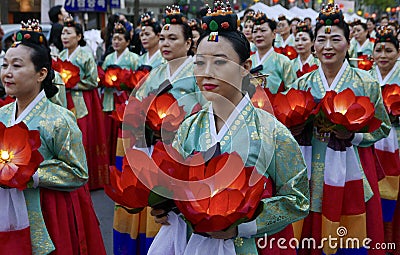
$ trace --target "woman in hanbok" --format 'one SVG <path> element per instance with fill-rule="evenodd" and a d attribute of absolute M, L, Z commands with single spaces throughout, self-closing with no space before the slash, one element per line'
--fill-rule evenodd
<path fill-rule="evenodd" d="M 290 22 L 289 21 L 286 17 L 285 15 L 280 15 L 278 18 L 277 31 L 277 35 L 274 43 L 274 47 L 278 48 L 281 47 L 290 46 L 294 46 L 294 41 L 295 37 L 294 36 L 291 32 Z"/>
<path fill-rule="evenodd" d="M 98 223 L 92 204 L 89 192 L 82 186 L 88 181 L 88 173 L 84 148 L 82 142 L 82 134 L 72 113 L 64 107 L 52 103 L 49 99 L 57 93 L 57 89 L 52 83 L 54 73 L 51 67 L 52 61 L 45 37 L 38 29 L 38 23 L 34 22 L 28 27 L 23 26 L 23 30 L 17 32 L 16 41 L 7 52 L 1 70 L 1 79 L 5 87 L 6 93 L 16 98 L 16 101 L 1 108 L 0 120 L 4 125 L 9 126 L 24 122 L 30 130 L 39 130 L 41 144 L 39 151 L 44 158 L 27 189 L 23 191 L 26 203 L 26 209 L 22 208 L 18 212 L 18 217 L 28 212 L 31 241 L 31 247 L 26 243 L 23 235 L 17 231 L 9 231 L 6 242 L 3 238 L 0 245 L 2 254 L 55 254 L 59 255 L 98 254 L 106 254 Z M 8 216 L 12 215 L 11 211 L 1 209 L 1 218 L 3 223 Z M 14 230 L 18 229 L 18 225 L 27 223 L 20 219 L 14 226 Z M 6 190 L 12 193 L 16 189 L 6 189 L 0 188 L 2 194 Z M 6 204 L 5 196 L 2 196 L 2 206 Z"/>
<path fill-rule="evenodd" d="M 139 62 L 139 56 L 135 53 L 129 51 L 130 37 L 130 33 L 126 31 L 125 26 L 120 23 L 116 23 L 113 31 L 112 40 L 112 45 L 114 52 L 110 53 L 105 59 L 102 66 L 103 70 L 107 70 L 108 66 L 117 66 L 123 69 L 132 70 L 136 70 Z M 110 165 L 114 165 L 117 143 L 119 123 L 110 117 L 111 114 L 117 104 L 125 103 L 128 99 L 129 95 L 129 91 L 119 91 L 114 88 L 104 88 L 104 92 L 102 100 L 103 106 L 103 110 L 105 113 L 105 120 L 104 125 L 106 129 L 108 147 L 110 158 Z"/>
<path fill-rule="evenodd" d="M 251 54 L 254 54 L 256 52 L 257 48 L 253 41 L 253 36 L 254 18 L 254 12 L 250 12 L 252 13 L 248 13 L 245 17 L 245 20 L 243 24 L 243 32 L 250 44 L 250 50 Z"/>
<path fill-rule="evenodd" d="M 187 22 L 186 18 L 180 13 L 178 9 L 173 8 L 166 17 L 167 24 L 164 25 L 160 33 L 160 41 L 159 46 L 163 57 L 167 62 L 152 70 L 144 82 L 137 91 L 133 91 L 131 96 L 135 96 L 137 99 L 142 100 L 152 93 L 158 94 L 168 92 L 178 101 L 178 104 L 183 106 L 187 116 L 201 108 L 201 99 L 197 93 L 199 90 L 196 84 L 193 75 L 193 58 L 191 54 L 192 40 L 192 31 Z M 146 208 L 138 214 L 129 214 L 124 209 L 118 208 L 114 211 L 114 254 L 126 254 L 121 252 L 135 253 L 138 249 L 141 255 L 147 253 L 150 246 L 161 225 L 155 223 L 153 217 L 150 216 L 150 208 Z M 151 153 L 149 149 L 147 152 Z"/>
<path fill-rule="evenodd" d="M 358 20 L 353 23 L 354 42 L 351 46 L 349 50 L 349 57 L 352 58 L 358 58 L 358 57 L 363 55 L 368 56 L 372 56 L 372 54 L 374 43 L 371 41 L 369 39 L 368 29 L 366 24 L 361 22 L 362 21 Z M 354 60 L 353 60 L 349 62 L 352 66 L 353 67 L 358 67 L 358 62 L 360 61 Z"/>
<path fill-rule="evenodd" d="M 365 175 L 370 176 L 372 174 L 369 168 L 363 171 L 357 151 L 353 146 L 368 147 L 388 135 L 390 129 L 389 120 L 382 101 L 379 84 L 365 71 L 350 67 L 346 57 L 349 46 L 349 29 L 338 6 L 330 4 L 321 10 L 317 22 L 314 46 L 320 65 L 318 69 L 301 77 L 291 86 L 295 89 L 310 90 L 316 101 L 321 100 L 328 91 L 340 92 L 348 88 L 352 90 L 356 96 L 367 96 L 375 108 L 375 117 L 382 121 L 380 127 L 371 133 L 355 133 L 341 129 L 332 129 L 332 131 L 325 131 L 330 124 L 324 119 L 318 119 L 314 121 L 312 130 L 307 131 L 297 127 L 292 129 L 293 135 L 300 135 L 300 131 L 312 133 L 311 148 L 311 167 L 308 174 L 310 181 L 311 205 L 311 212 L 298 231 L 302 233 L 300 242 L 306 238 L 313 238 L 317 244 L 321 244 L 322 238 L 335 237 L 340 239 L 340 244 L 333 246 L 325 243 L 317 249 L 303 245 L 298 254 L 342 254 L 342 252 L 351 252 L 353 248 L 355 252 L 367 253 L 365 245 L 372 247 L 377 243 L 382 241 L 383 225 L 376 221 L 379 211 L 379 197 L 370 190 L 377 187 L 377 182 L 373 177 L 366 179 Z M 349 244 L 348 238 L 355 238 L 359 244 Z M 368 254 L 378 254 L 383 251 L 370 249 Z M 361 243 L 367 237 L 373 239 L 369 244 Z M 338 144 L 346 144 L 346 150 L 342 147 Z"/>
<path fill-rule="evenodd" d="M 80 69 L 80 80 L 75 87 L 67 90 L 67 105 L 69 110 L 73 111 L 77 119 L 78 125 L 82 132 L 83 142 L 87 157 L 89 173 L 89 189 L 99 189 L 109 182 L 109 153 L 105 131 L 104 119 L 104 115 L 97 87 L 97 66 L 92 54 L 81 47 L 86 44 L 83 38 L 83 33 L 82 26 L 74 22 L 71 16 L 65 20 L 61 37 L 65 49 L 60 54 L 60 59 L 69 61 Z"/>
<path fill-rule="evenodd" d="M 270 19 L 263 13 L 258 12 L 255 16 L 254 19 L 255 24 L 253 28 L 253 40 L 257 48 L 256 54 L 251 55 L 252 67 L 252 73 L 260 73 L 266 75 L 268 74 L 266 87 L 274 94 L 285 90 L 289 85 L 295 81 L 296 75 L 292 67 L 290 60 L 285 56 L 274 51 L 273 43 L 275 36 L 276 22 Z"/>
<path fill-rule="evenodd" d="M 374 18 L 371 17 L 367 19 L 367 23 L 366 21 L 369 37 L 370 38 L 371 38 L 375 39 L 376 37 L 376 22 Z"/>
<path fill-rule="evenodd" d="M 199 112 L 185 120 L 180 127 L 174 141 L 173 146 L 185 158 L 195 152 L 206 151 L 215 146 L 220 146 L 221 153 L 230 153 L 235 152 L 239 154 L 246 166 L 255 166 L 258 172 L 263 173 L 271 182 L 275 191 L 270 198 L 263 199 L 264 208 L 260 215 L 254 220 L 223 231 L 191 234 L 189 241 L 184 254 L 237 254 L 295 254 L 294 250 L 289 251 L 270 248 L 276 246 L 272 243 L 264 250 L 256 238 L 268 235 L 268 241 L 272 235 L 282 231 L 293 222 L 306 216 L 308 211 L 309 202 L 308 183 L 306 175 L 306 167 L 297 143 L 288 130 L 270 114 L 253 106 L 251 102 L 249 93 L 254 93 L 254 89 L 249 81 L 250 57 L 249 44 L 243 34 L 236 29 L 236 15 L 227 11 L 224 15 L 211 15 L 203 17 L 203 23 L 210 27 L 214 22 L 218 22 L 218 40 L 207 39 L 215 30 L 208 29 L 205 36 L 200 39 L 194 69 L 198 86 L 205 98 L 209 101 Z M 170 221 L 170 217 L 156 217 L 156 221 L 166 225 Z M 153 215 L 159 215 L 166 212 L 160 210 L 153 210 Z M 285 158 L 293 159 L 290 163 Z M 219 24 L 230 24 L 224 27 Z"/>
<path fill-rule="evenodd" d="M 379 178 L 379 187 L 382 203 L 382 210 L 385 229 L 385 243 L 400 242 L 399 235 L 396 240 L 394 232 L 398 230 L 398 225 L 395 225 L 395 221 L 400 222 L 400 217 L 399 213 L 395 214 L 396 202 L 399 203 L 398 199 L 400 180 L 400 161 L 398 147 L 399 121 L 399 117 L 391 117 L 392 126 L 389 136 L 375 143 L 375 153 L 381 170 L 377 174 Z M 376 65 L 370 72 L 372 76 L 376 78 L 383 89 L 385 89 L 385 85 L 395 84 L 400 85 L 400 73 L 398 60 L 399 56 L 399 42 L 389 27 L 379 27 L 376 38 L 373 55 Z"/>
<path fill-rule="evenodd" d="M 197 42 L 203 32 L 202 27 L 201 29 L 200 22 L 196 19 L 192 19 L 188 21 L 188 24 L 192 30 L 192 34 L 193 36 L 192 40 L 193 40 L 192 50 L 193 54 L 195 54 L 197 50 Z"/>
<path fill-rule="evenodd" d="M 294 46 L 299 56 L 291 61 L 293 70 L 297 73 L 298 71 L 303 72 L 303 67 L 306 63 L 310 67 L 315 65 L 319 65 L 318 59 L 312 54 L 313 48 L 313 44 L 314 36 L 312 31 L 308 29 L 308 25 L 304 22 L 300 22 L 296 27 L 297 31 L 295 39 L 295 43 Z"/>
<path fill-rule="evenodd" d="M 139 66 L 143 65 L 147 65 L 153 68 L 157 67 L 164 62 L 162 55 L 159 49 L 159 35 L 161 31 L 161 26 L 158 21 L 157 21 L 149 14 L 143 14 L 141 17 L 141 26 L 140 39 L 144 49 L 146 49 L 147 52 L 140 56 L 139 61 Z"/>

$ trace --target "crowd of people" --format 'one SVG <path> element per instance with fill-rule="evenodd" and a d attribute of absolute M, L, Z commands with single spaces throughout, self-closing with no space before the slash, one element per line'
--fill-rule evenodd
<path fill-rule="evenodd" d="M 282 14 L 277 20 L 269 18 L 267 13 L 246 10 L 240 20 L 227 2 L 218 1 L 211 7 L 206 6 L 198 19 L 187 19 L 177 6 L 167 7 L 162 20 L 158 20 L 150 11 L 141 15 L 137 29 L 122 15 L 109 15 L 107 26 L 102 31 L 104 55 L 97 61 L 93 52 L 86 47 L 83 28 L 61 6 L 55 6 L 48 12 L 53 23 L 48 43 L 36 19 L 23 22 L 1 64 L 1 82 L 4 88 L 3 106 L 0 108 L 0 121 L 7 128 L 24 123 L 29 130 L 38 130 L 41 146 L 37 149 L 43 157 L 39 166 L 22 188 L 7 184 L 14 177 L 17 184 L 23 179 L 19 169 L 28 164 L 16 154 L 22 151 L 27 154 L 22 134 L 13 138 L 20 148 L 13 152 L 7 145 L 7 130 L 0 132 L 4 143 L 0 143 L 0 254 L 106 254 L 99 225 L 88 191 L 105 188 L 107 192 L 121 190 L 119 196 L 124 198 L 115 202 L 113 236 L 113 254 L 369 254 L 370 255 L 400 255 L 400 159 L 398 145 L 400 136 L 399 24 L 384 15 L 377 21 L 369 17 L 366 23 L 356 20 L 347 24 L 338 5 L 323 5 L 317 17 L 288 19 Z M 224 220 L 224 213 L 233 213 L 238 194 L 232 191 L 256 181 L 250 178 L 234 187 L 218 187 L 216 177 L 209 198 L 217 197 L 220 191 L 232 192 L 206 205 L 197 202 L 191 212 L 205 210 L 199 217 L 212 214 L 211 211 L 222 211 L 205 225 L 213 231 L 201 231 L 182 209 L 183 204 L 177 198 L 173 207 L 169 202 L 136 210 L 126 205 L 136 196 L 129 194 L 126 171 L 133 171 L 135 164 L 160 155 L 159 142 L 174 151 L 170 156 L 175 165 L 179 160 L 172 157 L 178 154 L 181 161 L 192 162 L 198 155 L 204 155 L 206 169 L 223 167 L 211 161 L 222 155 L 238 155 L 243 167 L 228 162 L 229 170 L 250 168 L 253 176 L 260 175 L 262 194 L 257 198 L 257 211 L 250 217 L 231 222 L 230 227 L 217 229 Z M 172 136 L 168 132 L 149 130 L 135 131 L 134 136 L 126 137 L 127 130 L 133 131 L 114 116 L 124 115 L 122 106 L 128 108 L 131 102 L 147 102 L 167 95 L 174 99 L 184 113 Z M 71 64 L 70 74 L 62 73 L 56 63 Z M 128 158 L 132 150 L 141 152 L 142 158 Z M 174 168 L 168 172 L 189 171 L 189 167 Z M 139 119 L 141 113 L 124 110 Z M 189 176 L 199 167 L 191 164 Z M 119 70 L 107 79 L 109 70 Z M 162 101 L 156 107 L 163 108 L 168 101 Z M 140 76 L 132 88 L 128 83 Z M 123 77 L 123 71 L 130 71 L 128 79 Z M 292 245 L 282 247 L 281 239 Z M 75 75 L 76 81 L 71 85 L 70 77 Z M 344 227 L 346 235 L 338 230 Z"/>

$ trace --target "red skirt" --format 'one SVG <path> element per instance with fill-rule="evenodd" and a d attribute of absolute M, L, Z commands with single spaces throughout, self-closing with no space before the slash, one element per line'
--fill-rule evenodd
<path fill-rule="evenodd" d="M 373 147 L 358 147 L 358 151 L 361 163 L 365 174 L 374 194 L 372 198 L 366 203 L 366 212 L 367 234 L 368 238 L 373 239 L 369 245 L 372 247 L 376 247 L 376 244 L 381 244 L 385 241 L 384 234 L 383 217 L 381 208 L 381 203 L 379 190 L 378 183 L 378 178 L 377 173 L 379 173 L 378 165 L 375 158 L 374 154 Z M 368 252 L 369 255 L 384 255 L 386 250 L 373 249 L 369 249 Z"/>
<path fill-rule="evenodd" d="M 105 249 L 99 226 L 99 222 L 95 213 L 87 185 L 70 192 L 59 191 L 41 188 L 41 207 L 46 226 L 50 236 L 56 249 L 52 255 L 105 255 Z"/>
<path fill-rule="evenodd" d="M 88 111 L 87 115 L 77 120 L 78 125 L 82 133 L 82 141 L 85 149 L 87 160 L 89 175 L 89 182 L 88 180 L 89 189 L 92 190 L 103 188 L 104 185 L 109 183 L 109 157 L 107 139 L 106 140 L 105 118 L 97 89 L 94 90 L 82 91 L 85 103 Z M 67 96 L 67 105 L 68 109 L 73 110 L 75 107 L 72 100 L 71 91 L 67 91 L 66 98 Z"/>
<path fill-rule="evenodd" d="M 110 157 L 110 165 L 115 165 L 116 153 L 117 144 L 118 136 L 119 129 L 120 129 L 122 125 L 121 122 L 117 121 L 111 117 L 112 112 L 105 112 L 106 116 L 105 117 L 105 126 L 107 137 L 107 142 L 109 150 L 108 152 Z M 120 95 L 117 95 L 117 93 L 113 93 L 114 99 L 114 106 L 118 105 L 119 104 L 125 104 L 129 97 L 127 91 L 122 91 Z"/>

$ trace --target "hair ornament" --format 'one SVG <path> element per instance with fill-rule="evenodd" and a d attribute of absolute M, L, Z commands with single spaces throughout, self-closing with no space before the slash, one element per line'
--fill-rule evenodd
<path fill-rule="evenodd" d="M 286 21 L 284 20 L 288 21 L 288 20 L 284 14 L 280 14 L 278 17 L 278 21 Z"/>
<path fill-rule="evenodd" d="M 385 42 L 391 42 L 396 45 L 397 41 L 396 37 L 394 36 L 394 32 L 390 26 L 379 26 L 376 35 L 376 43 Z"/>
<path fill-rule="evenodd" d="M 297 24 L 296 29 L 296 31 L 299 32 L 309 32 L 310 29 L 309 28 L 307 24 L 308 23 L 303 22 L 305 21 L 301 21 Z"/>
<path fill-rule="evenodd" d="M 126 29 L 124 25 L 122 23 L 118 22 L 116 23 L 115 23 L 113 31 L 114 34 L 124 34 L 126 33 Z"/>
<path fill-rule="evenodd" d="M 16 47 L 20 44 L 27 43 L 40 44 L 38 45 L 44 44 L 46 39 L 42 33 L 42 29 L 41 29 L 39 21 L 36 19 L 30 19 L 26 22 L 22 21 L 21 24 L 21 30 L 16 33 L 15 37 L 15 41 L 12 45 L 12 47 Z"/>
<path fill-rule="evenodd" d="M 208 40 L 218 42 L 218 32 L 228 32 L 237 31 L 240 21 L 237 16 L 237 15 L 233 13 L 230 3 L 227 0 L 225 4 L 220 0 L 214 2 L 214 7 L 213 11 L 207 4 L 205 8 L 208 8 L 207 13 L 202 19 L 203 24 L 202 27 L 203 30 L 210 33 Z"/>
<path fill-rule="evenodd" d="M 326 5 L 323 5 L 318 17 L 317 20 L 320 24 L 329 26 L 336 25 L 337 25 L 344 22 L 344 17 L 342 12 L 337 4 L 332 4 L 330 3 Z"/>
<path fill-rule="evenodd" d="M 154 17 L 153 16 L 153 12 L 149 13 L 145 13 L 141 15 L 141 21 L 140 19 L 141 26 L 152 26 L 156 21 Z"/>
<path fill-rule="evenodd" d="M 173 5 L 171 6 L 167 6 L 165 10 L 165 24 L 182 24 L 187 23 L 187 19 L 180 11 L 180 7 L 177 5 Z"/>
<path fill-rule="evenodd" d="M 64 19 L 64 26 L 67 27 L 74 27 L 76 24 L 72 16 L 70 14 L 65 18 Z"/>
<path fill-rule="evenodd" d="M 267 17 L 265 13 L 258 11 L 254 17 L 254 25 L 261 25 L 270 21 L 273 21 L 271 20 Z"/>

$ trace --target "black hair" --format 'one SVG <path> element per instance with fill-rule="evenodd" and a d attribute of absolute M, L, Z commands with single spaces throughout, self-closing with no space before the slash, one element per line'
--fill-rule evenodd
<path fill-rule="evenodd" d="M 152 27 L 153 31 L 156 35 L 160 33 L 162 29 L 162 27 L 160 23 L 161 22 L 156 21 L 152 23 L 150 24 L 152 25 L 147 25 L 148 27 Z"/>
<path fill-rule="evenodd" d="M 30 43 L 28 42 L 23 42 L 20 44 L 30 48 L 31 52 L 30 56 L 36 72 L 39 72 L 42 68 L 46 68 L 48 71 L 47 75 L 41 84 L 41 89 L 44 89 L 47 98 L 51 98 L 58 92 L 58 88 L 53 84 L 53 80 L 55 75 L 52 66 L 52 59 L 50 53 L 50 49 L 45 38 L 43 44 Z"/>
<path fill-rule="evenodd" d="M 376 24 L 376 20 L 373 18 L 371 17 L 367 19 L 367 23 L 369 21 L 375 25 Z"/>
<path fill-rule="evenodd" d="M 86 46 L 86 41 L 84 39 L 83 28 L 81 24 L 77 23 L 76 22 L 74 26 L 71 26 L 74 28 L 77 35 L 81 35 L 81 39 L 78 41 L 78 45 L 84 47 L 82 46 Z M 66 27 L 70 27 L 68 26 L 63 26 Z"/>
<path fill-rule="evenodd" d="M 276 21 L 269 19 L 268 18 L 267 24 L 268 22 L 269 27 L 272 31 L 276 30 L 277 26 L 277 25 Z"/>
<path fill-rule="evenodd" d="M 184 38 L 185 41 L 189 39 L 191 40 L 191 43 L 189 49 L 187 53 L 187 56 L 193 56 L 194 54 L 193 49 L 192 51 L 193 43 L 193 35 L 191 27 L 185 22 L 184 23 L 178 24 L 176 24 L 181 26 Z"/>
<path fill-rule="evenodd" d="M 289 25 L 290 25 L 295 21 L 300 22 L 301 20 L 297 17 L 294 18 L 289 21 Z"/>
<path fill-rule="evenodd" d="M 305 16 L 304 21 L 307 20 L 309 20 L 311 22 L 312 21 L 310 17 L 306 17 Z"/>
<path fill-rule="evenodd" d="M 57 6 L 53 6 L 48 12 L 48 15 L 51 22 L 53 23 L 57 23 L 59 21 L 58 19 L 58 15 L 62 13 L 61 12 L 62 5 L 55 5 Z"/>
<path fill-rule="evenodd" d="M 310 36 L 311 41 L 314 41 L 314 34 L 312 30 L 308 30 L 304 31 L 298 31 L 297 33 L 303 32 L 306 33 Z"/>
<path fill-rule="evenodd" d="M 240 31 L 230 31 L 228 32 L 222 31 L 218 32 L 218 36 L 224 37 L 231 43 L 232 47 L 239 56 L 240 64 L 242 64 L 250 58 L 250 44 L 245 35 Z M 251 98 L 255 92 L 255 87 L 250 81 L 250 73 L 243 78 L 242 85 L 242 91 L 247 92 Z M 210 35 L 209 31 L 208 33 L 203 33 L 198 40 L 197 42 L 198 46 L 202 40 Z"/>
<path fill-rule="evenodd" d="M 368 32 L 368 28 L 366 23 L 361 22 L 354 25 L 360 25 L 363 29 L 363 30 Z M 367 33 L 367 40 L 370 36 L 369 33 Z"/>
<path fill-rule="evenodd" d="M 348 43 L 350 43 L 350 31 L 349 26 L 346 22 L 342 21 L 337 24 L 333 25 L 342 29 L 344 33 L 344 36 Z M 324 26 L 326 25 L 319 23 L 321 22 L 317 22 L 315 29 L 315 38 L 317 35 L 318 30 Z"/>
<path fill-rule="evenodd" d="M 256 13 L 255 12 L 253 9 L 249 8 L 247 9 L 246 9 L 243 15 L 243 17 L 247 17 L 245 16 L 250 12 Z"/>
<path fill-rule="evenodd" d="M 395 37 L 393 33 L 389 33 L 391 34 L 387 37 L 391 40 L 387 40 L 387 39 L 383 41 L 383 42 L 392 43 L 395 47 L 397 51 L 399 51 L 399 47 L 400 45 L 399 41 L 396 36 Z M 379 35 L 378 34 L 374 44 L 374 51 L 375 49 L 377 45 L 377 44 L 382 42 L 380 39 L 381 39 Z"/>

